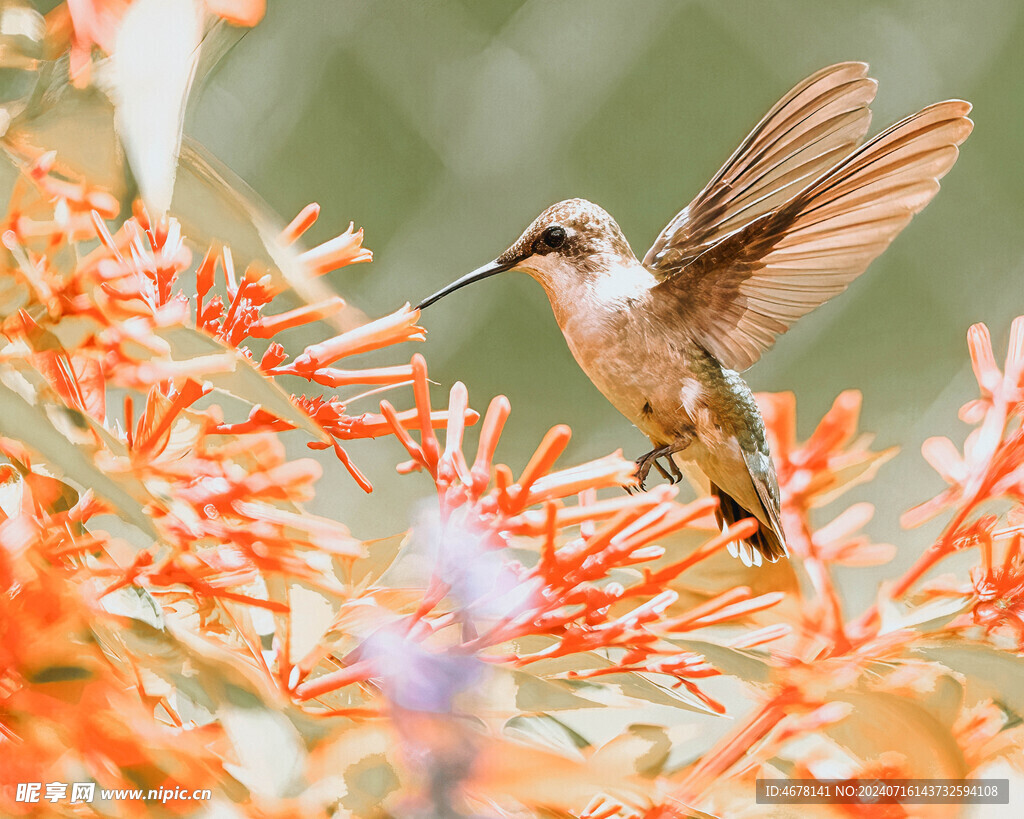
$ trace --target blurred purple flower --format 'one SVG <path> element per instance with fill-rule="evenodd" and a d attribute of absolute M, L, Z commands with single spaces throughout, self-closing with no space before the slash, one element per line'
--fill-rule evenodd
<path fill-rule="evenodd" d="M 454 699 L 459 693 L 477 682 L 482 677 L 482 666 L 475 657 L 444 650 L 433 652 L 398 628 L 389 627 L 376 632 L 364 644 L 361 656 L 375 665 L 374 675 L 379 681 L 386 696 L 395 707 L 412 711 L 447 714 L 452 712 Z"/>

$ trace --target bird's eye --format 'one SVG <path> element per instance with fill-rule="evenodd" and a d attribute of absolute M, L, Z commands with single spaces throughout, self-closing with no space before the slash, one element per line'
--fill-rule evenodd
<path fill-rule="evenodd" d="M 559 225 L 552 225 L 545 229 L 542 235 L 543 242 L 549 247 L 555 249 L 559 248 L 565 243 L 567 236 L 565 229 Z"/>

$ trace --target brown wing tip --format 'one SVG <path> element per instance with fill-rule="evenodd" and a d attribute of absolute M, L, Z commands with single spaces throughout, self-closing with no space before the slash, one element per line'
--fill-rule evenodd
<path fill-rule="evenodd" d="M 854 83 L 862 84 L 870 84 L 877 90 L 877 81 L 866 76 L 868 69 L 868 64 L 863 62 L 850 61 L 837 63 L 821 69 L 808 76 L 794 87 L 779 102 L 776 107 L 794 99 L 802 93 L 820 84 L 826 89 Z"/>
<path fill-rule="evenodd" d="M 967 116 L 973 109 L 973 105 L 968 101 L 957 98 L 951 98 L 935 104 L 937 106 L 947 106 L 956 111 L 959 116 Z"/>
<path fill-rule="evenodd" d="M 968 116 L 974 108 L 970 102 L 963 100 L 956 99 L 947 101 L 956 106 L 959 118 L 962 122 L 963 128 L 962 136 L 957 144 L 960 144 L 972 133 L 975 122 Z"/>
<path fill-rule="evenodd" d="M 817 77 L 848 71 L 853 72 L 862 77 L 866 76 L 869 66 L 868 62 L 852 60 L 839 62 L 821 69 L 812 76 Z"/>
<path fill-rule="evenodd" d="M 955 98 L 935 103 L 924 108 L 916 116 L 924 114 L 939 113 L 949 121 L 959 121 L 960 128 L 954 134 L 953 144 L 957 145 L 962 144 L 973 131 L 974 123 L 968 116 L 973 108 L 973 104 L 965 100 Z"/>

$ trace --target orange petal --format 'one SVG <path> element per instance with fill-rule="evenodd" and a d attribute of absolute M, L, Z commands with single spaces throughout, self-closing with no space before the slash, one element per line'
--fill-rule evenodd
<path fill-rule="evenodd" d="M 1003 377 L 996 364 L 992 349 L 990 332 L 985 324 L 978 323 L 969 328 L 968 335 L 968 345 L 973 369 L 980 388 L 985 395 L 992 395 L 998 388 Z"/>
<path fill-rule="evenodd" d="M 210 12 L 235 25 L 247 27 L 255 26 L 264 17 L 266 9 L 266 0 L 205 0 L 205 4 Z"/>

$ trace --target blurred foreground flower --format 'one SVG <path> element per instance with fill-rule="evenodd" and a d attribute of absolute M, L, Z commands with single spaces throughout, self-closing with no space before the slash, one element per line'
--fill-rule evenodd
<path fill-rule="evenodd" d="M 69 48 L 72 77 L 81 83 L 88 80 L 88 70 L 94 48 L 107 55 L 114 54 L 118 28 L 133 0 L 72 0 L 57 6 L 48 16 L 47 25 L 51 32 L 52 47 L 57 48 L 65 45 Z M 201 0 L 206 13 L 236 25 L 250 27 L 256 25 L 265 14 L 267 0 Z"/>
<path fill-rule="evenodd" d="M 3 137 L 15 179 L 0 236 L 0 814 L 118 815 L 524 817 L 607 819 L 767 815 L 753 801 L 758 777 L 1016 777 L 1022 766 L 1024 643 L 1024 317 L 1014 322 L 1004 367 L 998 367 L 985 326 L 971 328 L 968 344 L 981 392 L 960 414 L 974 428 L 961 452 L 946 438 L 927 441 L 923 453 L 949 487 L 907 514 L 908 527 L 942 513 L 950 518 L 934 542 L 902 546 L 917 562 L 884 584 L 869 609 L 851 618 L 834 571 L 886 564 L 897 551 L 862 532 L 875 510 L 860 502 L 818 521 L 821 509 L 873 475 L 895 452 L 876 452 L 857 430 L 861 396 L 844 391 L 807 441 L 797 442 L 795 398 L 788 394 L 760 396 L 776 457 L 793 560 L 756 571 L 728 558 L 729 546 L 757 526 L 749 520 L 708 536 L 715 501 L 677 502 L 673 486 L 627 496 L 635 466 L 618 454 L 556 469 L 571 434 L 563 425 L 549 431 L 519 475 L 495 459 L 511 406 L 503 396 L 490 401 L 472 453 L 463 448 L 465 427 L 480 420 L 460 382 L 435 410 L 423 357 L 367 367 L 353 357 L 423 338 L 416 311 L 406 308 L 358 326 L 327 330 L 345 302 L 307 286 L 328 271 L 372 258 L 354 225 L 314 249 L 298 247 L 320 210 L 311 204 L 284 228 L 243 207 L 269 251 L 257 262 L 168 216 L 183 106 L 198 53 L 188 44 L 218 18 L 249 25 L 264 13 L 259 1 L 191 4 L 202 30 L 179 32 L 177 73 L 158 86 L 131 82 L 156 65 L 142 44 L 157 42 L 169 3 L 75 1 L 50 13 L 48 47 L 70 49 L 77 82 L 120 58 L 119 127 L 144 198 L 125 218 L 118 197 L 17 134 Z M 344 464 L 352 480 L 331 492 L 369 490 L 390 450 L 372 460 L 358 439 L 392 436 L 409 458 L 397 468 L 436 495 L 409 532 L 364 543 L 340 521 L 306 512 L 322 470 L 316 457 L 294 458 L 285 444 L 299 440 Z M 62 783 L 96 786 L 92 801 L 26 800 L 18 785 Z M 916 816 L 910 806 L 815 806 L 817 816 Z M 392 390 L 377 412 L 353 413 L 356 403 Z M 298 327 L 317 339 L 301 346 L 288 341 Z M 207 799 L 160 795 L 203 789 Z"/>
<path fill-rule="evenodd" d="M 983 393 L 962 415 L 978 427 L 960 456 L 949 443 L 924 447 L 951 487 L 908 519 L 949 509 L 952 519 L 935 543 L 859 617 L 848 618 L 832 569 L 885 563 L 895 551 L 859 532 L 874 510 L 857 503 L 818 527 L 813 516 L 892 457 L 856 435 L 859 394 L 844 392 L 807 442 L 796 442 L 793 396 L 761 396 L 778 457 L 786 523 L 804 584 L 772 586 L 730 561 L 725 585 L 709 585 L 712 565 L 756 524 L 749 520 L 707 540 L 711 498 L 680 505 L 671 486 L 627 496 L 634 466 L 618 454 L 557 470 L 570 430 L 552 428 L 519 476 L 494 459 L 510 405 L 499 396 L 485 412 L 475 453 L 463 450 L 465 426 L 478 420 L 460 383 L 439 411 L 431 403 L 425 360 L 360 369 L 343 359 L 424 336 L 408 308 L 288 352 L 287 332 L 329 318 L 344 304 L 337 296 L 281 310 L 282 278 L 255 262 L 237 271 L 229 247 L 214 245 L 193 266 L 193 251 L 175 219 L 152 219 L 140 205 L 110 233 L 118 205 L 100 189 L 56 174 L 51 155 L 26 163 L 1 227 L 6 259 L 0 359 L 0 452 L 4 454 L 0 562 L 4 629 L 0 706 L 3 812 L 19 816 L 33 807 L 12 797 L 21 781 L 85 781 L 101 788 L 206 789 L 238 815 L 450 815 L 632 817 L 732 815 L 752 805 L 753 779 L 778 775 L 956 777 L 979 775 L 1001 758 L 1019 762 L 1020 703 L 1011 694 L 1021 658 L 1021 341 L 1024 318 L 1014 323 L 1006 367 L 996 370 L 985 330 L 972 329 L 971 348 Z M 340 522 L 304 511 L 321 471 L 315 459 L 289 459 L 281 437 L 304 434 L 309 447 L 333 452 L 364 490 L 370 483 L 347 449 L 359 437 L 394 436 L 409 456 L 399 470 L 427 476 L 438 499 L 408 537 L 361 543 Z M 309 277 L 370 257 L 353 228 L 297 256 Z M 384 389 L 411 386 L 412 407 L 351 415 L 348 406 Z M 972 548 L 980 560 L 966 575 L 922 581 L 936 562 Z M 726 676 L 747 686 L 747 703 L 724 736 L 709 727 L 738 702 Z M 297 243 L 319 213 L 314 205 L 281 231 L 282 243 Z M 596 708 L 628 715 L 612 730 L 588 718 Z M 330 392 L 292 396 L 280 384 L 295 380 Z M 641 708 L 659 710 L 663 725 L 629 723 Z M 154 804 L 120 804 L 121 815 L 148 815 Z M 163 809 L 187 815 L 194 806 L 179 798 Z"/>

